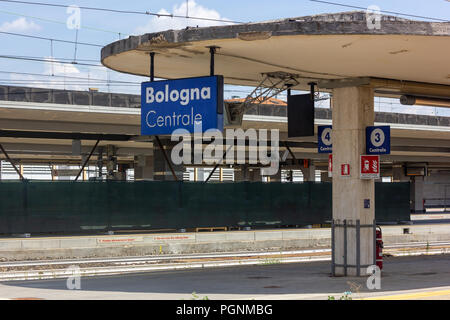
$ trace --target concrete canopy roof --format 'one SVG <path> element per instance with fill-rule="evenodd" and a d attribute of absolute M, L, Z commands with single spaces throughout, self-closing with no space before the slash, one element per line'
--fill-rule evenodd
<path fill-rule="evenodd" d="M 383 15 L 381 19 L 381 30 L 368 29 L 365 12 L 348 12 L 335 14 L 326 14 L 257 23 L 200 28 L 189 28 L 182 30 L 171 30 L 131 37 L 109 44 L 102 49 L 101 60 L 105 66 L 120 72 L 148 76 L 150 63 L 149 52 L 155 52 L 155 77 L 169 79 L 209 75 L 209 46 L 218 46 L 215 62 L 215 74 L 224 75 L 226 84 L 257 86 L 263 77 L 262 73 L 279 72 L 294 74 L 300 83 L 293 89 L 308 89 L 307 82 L 316 81 L 325 88 L 328 79 L 334 80 L 365 77 L 417 82 L 433 86 L 441 85 L 437 95 L 450 96 L 450 24 L 407 20 Z M 380 88 L 396 88 L 399 93 L 419 93 L 420 89 L 409 91 L 394 81 L 377 86 Z"/>

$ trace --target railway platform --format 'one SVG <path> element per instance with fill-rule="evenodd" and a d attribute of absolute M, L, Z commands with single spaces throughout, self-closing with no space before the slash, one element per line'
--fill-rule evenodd
<path fill-rule="evenodd" d="M 74 300 L 81 299 L 94 300 L 103 299 L 190 300 L 196 297 L 214 300 L 257 300 L 261 299 L 268 300 L 324 300 L 333 299 L 338 300 L 344 297 L 353 299 L 422 300 L 450 299 L 450 275 L 448 271 L 450 260 L 450 254 L 441 255 L 404 257 L 388 257 L 381 274 L 380 288 L 371 290 L 367 286 L 367 277 L 330 277 L 329 261 L 318 261 L 305 263 L 273 264 L 219 268 L 162 271 L 106 276 L 81 277 L 79 290 L 67 290 L 66 279 L 56 279 L 0 282 L 0 299 L 44 299 L 57 300 L 61 298 Z"/>
<path fill-rule="evenodd" d="M 331 228 L 309 228 L 279 229 L 239 231 L 190 232 L 174 232 L 111 234 L 75 236 L 41 236 L 0 238 L 0 260 L 5 261 L 35 260 L 52 259 L 74 259 L 110 257 L 158 255 L 256 251 L 273 251 L 315 248 L 330 248 L 331 242 Z M 383 240 L 386 245 L 402 243 L 426 243 L 438 241 L 450 241 L 450 223 L 431 223 L 429 224 L 394 225 L 382 225 Z"/>

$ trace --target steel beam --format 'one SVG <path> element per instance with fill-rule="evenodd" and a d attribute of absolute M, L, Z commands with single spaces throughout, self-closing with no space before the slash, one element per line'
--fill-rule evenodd
<path fill-rule="evenodd" d="M 0 130 L 0 137 L 17 138 L 45 139 L 56 139 L 79 140 L 94 140 L 117 141 L 127 141 L 133 138 L 135 135 L 109 134 L 101 134 L 79 133 L 57 132 L 28 131 L 4 130 Z"/>
<path fill-rule="evenodd" d="M 155 136 L 155 138 L 159 147 L 160 148 L 167 163 L 168 164 L 173 176 L 176 182 L 177 180 L 178 182 L 178 178 L 176 175 L 171 162 L 170 161 L 164 148 L 158 136 Z"/>
<path fill-rule="evenodd" d="M 20 171 L 13 162 L 4 148 L 0 143 L 0 150 L 2 151 L 6 158 L 10 163 L 18 174 L 21 180 L 24 180 L 24 178 L 21 172 Z"/>
<path fill-rule="evenodd" d="M 210 173 L 206 180 L 205 181 L 206 184 L 210 179 L 215 171 L 222 163 L 226 156 L 226 155 L 228 152 L 233 146 L 234 145 L 230 145 L 226 151 L 224 153 L 220 161 L 221 162 L 218 162 Z"/>
<path fill-rule="evenodd" d="M 137 135 L 139 134 L 139 124 L 134 125 L 130 124 L 114 123 L 102 123 L 80 122 L 50 121 L 20 119 L 0 119 L 0 126 L 3 130 L 28 131 L 48 131 L 50 125 L 53 131 L 66 132 L 101 132 L 102 134 Z"/>
<path fill-rule="evenodd" d="M 98 145 L 100 141 L 101 140 L 97 140 L 96 144 L 95 144 L 90 153 L 89 156 L 88 156 L 83 164 L 83 165 L 75 179 L 75 181 L 77 181 L 80 175 L 83 171 L 86 165 L 89 161 L 91 157 Z"/>

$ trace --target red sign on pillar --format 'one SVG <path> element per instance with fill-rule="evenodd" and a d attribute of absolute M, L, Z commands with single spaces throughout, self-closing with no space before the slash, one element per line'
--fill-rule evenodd
<path fill-rule="evenodd" d="M 328 177 L 332 177 L 332 154 L 329 154 L 328 165 Z"/>
<path fill-rule="evenodd" d="M 350 176 L 350 165 L 348 164 L 341 164 L 341 176 Z"/>
<path fill-rule="evenodd" d="M 379 155 L 361 155 L 360 158 L 360 178 L 363 179 L 376 179 L 380 178 L 380 162 Z"/>

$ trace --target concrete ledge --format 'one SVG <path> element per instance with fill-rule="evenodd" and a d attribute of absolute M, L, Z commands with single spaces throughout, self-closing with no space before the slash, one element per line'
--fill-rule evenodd
<path fill-rule="evenodd" d="M 220 252 L 286 250 L 331 247 L 331 228 L 322 229 L 297 229 L 242 231 L 237 231 L 202 233 L 175 233 L 153 234 L 64 237 L 0 239 L 0 260 L 32 260 L 74 258 L 84 258 L 173 254 Z M 436 241 L 450 241 L 450 224 L 382 226 L 384 244 Z"/>
<path fill-rule="evenodd" d="M 0 252 L 6 250 L 21 250 L 22 248 L 22 241 L 20 240 L 4 240 L 0 241 Z"/>
<path fill-rule="evenodd" d="M 431 224 L 429 225 L 408 225 L 392 226 L 388 226 L 382 227 L 383 235 L 396 235 L 403 234 L 404 229 L 409 229 L 410 233 L 415 234 L 423 234 L 421 235 L 428 234 L 446 234 L 446 233 L 450 234 L 450 224 Z"/>
<path fill-rule="evenodd" d="M 97 245 L 97 242 L 95 238 L 76 238 L 72 239 L 60 239 L 60 247 L 61 249 L 70 248 L 74 248 L 93 247 Z"/>
<path fill-rule="evenodd" d="M 56 249 L 60 248 L 60 239 L 57 239 L 51 238 L 49 239 L 38 239 L 34 240 L 22 241 L 22 250 L 35 249 L 39 249 L 43 248 L 48 249 Z"/>
<path fill-rule="evenodd" d="M 282 240 L 283 238 L 283 231 L 257 231 L 259 232 L 255 232 L 255 241 L 274 240 Z"/>

